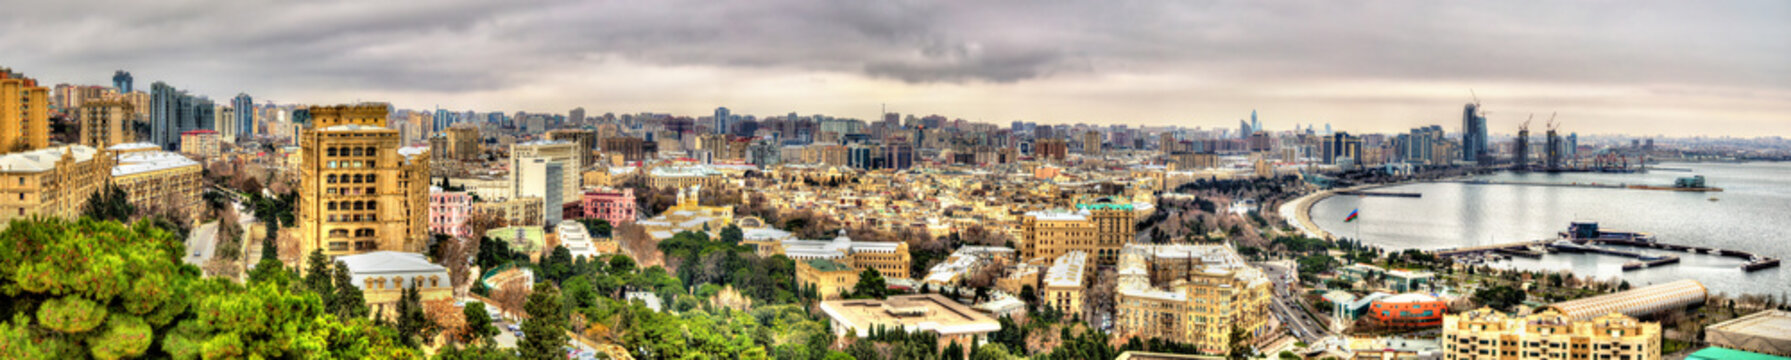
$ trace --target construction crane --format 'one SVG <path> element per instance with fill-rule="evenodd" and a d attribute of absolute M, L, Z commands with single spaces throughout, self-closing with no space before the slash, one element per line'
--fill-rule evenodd
<path fill-rule="evenodd" d="M 1535 118 L 1533 112 L 1520 126 L 1520 131 L 1527 133 L 1529 124 Z"/>
<path fill-rule="evenodd" d="M 1552 132 L 1558 129 L 1559 123 L 1555 123 L 1555 118 L 1557 113 L 1551 112 L 1550 118 L 1547 122 L 1547 130 Z"/>

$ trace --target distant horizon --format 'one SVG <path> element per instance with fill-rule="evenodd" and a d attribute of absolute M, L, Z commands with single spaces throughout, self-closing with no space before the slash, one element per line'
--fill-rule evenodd
<path fill-rule="evenodd" d="M 0 33 L 1 63 L 45 84 L 109 85 L 114 70 L 130 71 L 139 89 L 157 81 L 220 100 L 245 92 L 261 102 L 324 104 L 381 101 L 400 109 L 563 113 L 581 106 L 589 112 L 707 114 L 720 105 L 746 115 L 817 114 L 876 121 L 882 103 L 895 113 L 944 116 L 1000 125 L 1016 122 L 1232 128 L 1254 108 L 1270 130 L 1325 123 L 1351 133 L 1392 133 L 1429 124 L 1460 131 L 1462 106 L 1479 98 L 1493 134 L 1510 134 L 1532 113 L 1534 130 L 1553 112 L 1565 131 L 1607 136 L 1759 138 L 1791 135 L 1791 43 L 1775 35 L 1791 33 L 1791 1 L 1571 3 L 1298 2 L 1294 3 L 966 3 L 939 1 L 840 3 L 797 0 L 625 3 L 559 0 L 410 2 L 400 1 L 365 4 L 216 2 L 119 4 L 73 0 L 15 5 L 0 17 L 13 30 Z"/>

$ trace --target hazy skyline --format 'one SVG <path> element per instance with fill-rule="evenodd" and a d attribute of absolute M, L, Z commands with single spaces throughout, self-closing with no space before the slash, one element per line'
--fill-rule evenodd
<path fill-rule="evenodd" d="M 820 114 L 875 120 L 881 103 L 902 114 L 939 114 L 976 121 L 1233 127 L 1255 108 L 1271 131 L 1314 122 L 1356 132 L 1390 132 L 1433 123 L 1459 131 L 1461 107 L 1475 90 L 1488 111 L 1491 132 L 1511 134 L 1530 112 L 1542 119 L 1557 111 L 1564 131 L 1644 135 L 1791 136 L 1791 1 L 1385 2 L 1218 2 L 686 1 L 455 1 L 299 2 L 201 0 L 118 4 L 84 1 L 14 2 L 0 16 L 0 63 L 49 83 L 109 84 L 113 70 L 132 71 L 140 89 L 157 80 L 220 100 L 245 91 L 261 102 L 308 103 L 388 101 L 401 108 L 562 113 L 579 106 L 594 114 L 652 111 L 699 117 L 722 105 L 741 115 Z"/>

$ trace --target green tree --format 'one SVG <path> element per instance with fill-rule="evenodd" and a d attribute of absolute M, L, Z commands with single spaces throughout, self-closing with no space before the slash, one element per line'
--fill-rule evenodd
<path fill-rule="evenodd" d="M 129 202 L 129 195 L 119 186 L 112 184 L 107 184 L 104 188 L 91 194 L 83 206 L 83 216 L 99 220 L 110 220 L 122 222 L 128 222 L 136 212 L 136 207 Z"/>
<path fill-rule="evenodd" d="M 327 304 L 331 304 L 334 291 L 332 284 L 333 276 L 328 257 L 322 254 L 320 250 L 314 250 L 307 258 L 306 274 L 304 276 L 304 283 L 307 289 L 322 295 L 323 301 Z"/>
<path fill-rule="evenodd" d="M 145 221 L 127 227 L 117 222 L 83 219 L 78 221 L 50 220 L 14 221 L 0 236 L 0 275 L 0 307 L 14 316 L 0 325 L 0 358 L 364 358 L 389 359 L 418 357 L 414 351 L 397 345 L 393 336 L 363 320 L 346 323 L 325 315 L 317 295 L 301 289 L 288 271 L 276 264 L 258 264 L 259 279 L 244 285 L 225 279 L 201 278 L 198 269 L 180 262 L 183 252 L 181 238 Z"/>
<path fill-rule="evenodd" d="M 549 283 L 537 283 L 524 306 L 524 310 L 531 317 L 523 322 L 522 330 L 525 336 L 519 345 L 519 350 L 525 359 L 560 359 L 564 357 L 562 347 L 566 345 L 568 338 L 566 333 L 568 316 L 563 312 L 559 291 L 555 286 Z"/>
<path fill-rule="evenodd" d="M 477 343 L 490 344 L 493 338 L 501 331 L 493 325 L 490 320 L 490 315 L 483 303 L 477 302 L 468 302 L 463 309 L 463 314 L 465 318 L 467 329 L 467 334 Z"/>
<path fill-rule="evenodd" d="M 421 343 L 426 345 L 433 336 L 435 325 L 428 317 L 421 303 L 419 290 L 414 283 L 404 289 L 400 299 L 395 308 L 396 326 L 398 333 L 407 344 L 415 345 Z"/>
<path fill-rule="evenodd" d="M 731 224 L 722 229 L 719 235 L 720 241 L 730 244 L 739 244 L 743 239 L 743 230 L 736 225 Z"/>
<path fill-rule="evenodd" d="M 1522 290 L 1506 285 L 1497 285 L 1488 288 L 1484 288 L 1475 292 L 1471 299 L 1477 304 L 1502 311 L 1512 311 L 1516 305 L 1520 304 L 1528 297 Z"/>
<path fill-rule="evenodd" d="M 876 269 L 868 268 L 860 274 L 860 278 L 853 288 L 853 297 L 858 298 L 872 298 L 881 299 L 885 297 L 888 291 L 886 281 Z"/>
<path fill-rule="evenodd" d="M 987 343 L 972 352 L 969 358 L 971 360 L 1010 360 L 1015 358 L 1002 344 L 996 343 Z"/>
<path fill-rule="evenodd" d="M 265 228 L 265 235 L 262 240 L 263 244 L 263 250 L 262 257 L 265 259 L 277 259 L 278 253 L 277 241 L 280 228 L 280 220 L 271 218 L 267 218 L 260 220 Z"/>
<path fill-rule="evenodd" d="M 548 257 L 542 260 L 540 267 L 544 277 L 549 280 L 557 284 L 570 277 L 573 270 L 573 259 L 569 250 L 563 246 L 555 246 Z"/>
<path fill-rule="evenodd" d="M 337 261 L 333 267 L 334 294 L 330 296 L 331 302 L 328 307 L 331 312 L 344 321 L 351 319 L 363 319 L 368 316 L 369 310 L 366 305 L 364 295 L 359 284 L 354 284 L 350 271 L 345 262 Z"/>

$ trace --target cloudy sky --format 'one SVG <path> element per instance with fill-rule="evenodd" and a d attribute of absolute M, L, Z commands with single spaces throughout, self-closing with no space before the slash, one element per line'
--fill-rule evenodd
<path fill-rule="evenodd" d="M 819 114 L 872 119 L 884 103 L 893 113 L 932 114 L 1003 124 L 1012 121 L 1230 127 L 1256 109 L 1271 131 L 1314 122 L 1352 131 L 1395 131 L 1433 123 L 1457 131 L 1462 107 L 1476 91 L 1495 132 L 1510 132 L 1530 114 L 1558 113 L 1564 129 L 1586 134 L 1791 136 L 1791 1 L 1313 1 L 1307 2 L 1105 1 L 877 1 L 723 0 L 719 1 L 423 0 L 339 1 L 187 0 L 128 2 L 0 0 L 0 63 L 50 83 L 108 84 L 114 69 L 130 70 L 141 88 L 159 80 L 220 100 L 242 92 L 281 103 L 391 102 L 402 108 L 558 112 L 581 106 L 593 113 L 667 112 L 697 117 L 723 105 L 743 114 Z"/>

